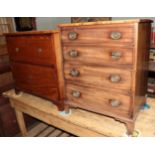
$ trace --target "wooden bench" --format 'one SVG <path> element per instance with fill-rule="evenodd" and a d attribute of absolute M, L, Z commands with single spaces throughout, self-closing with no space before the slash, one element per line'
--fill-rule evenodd
<path fill-rule="evenodd" d="M 60 115 L 60 112 L 58 111 L 56 106 L 49 101 L 29 94 L 27 93 L 23 93 L 18 96 L 15 94 L 14 90 L 11 90 L 4 93 L 4 95 L 10 99 L 11 105 L 15 110 L 18 122 L 21 132 L 23 136 L 27 136 L 27 130 L 25 124 L 24 118 L 23 117 L 23 113 L 25 113 L 42 121 L 50 125 L 54 126 L 72 134 L 78 136 L 125 136 L 126 132 L 126 129 L 124 124 L 114 120 L 115 119 L 83 110 L 79 109 L 72 109 L 72 111 L 70 115 L 64 116 Z M 155 136 L 155 99 L 149 98 L 148 97 L 147 101 L 151 107 L 150 109 L 146 110 L 140 112 L 136 121 L 135 128 L 136 130 L 140 131 L 140 136 Z"/>

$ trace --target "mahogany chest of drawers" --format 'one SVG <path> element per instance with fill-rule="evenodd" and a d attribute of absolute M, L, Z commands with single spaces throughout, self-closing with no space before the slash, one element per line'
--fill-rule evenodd
<path fill-rule="evenodd" d="M 58 106 L 59 110 L 63 110 L 63 89 L 61 89 L 63 82 L 59 82 L 62 78 L 61 72 L 58 71 L 61 70 L 60 41 L 59 31 L 53 30 L 55 31 L 38 31 L 22 32 L 10 33 L 6 34 L 6 36 L 7 46 L 11 62 L 11 64 L 13 75 L 15 82 L 15 90 L 17 94 L 21 91 L 23 91 L 48 99 L 52 101 Z"/>
<path fill-rule="evenodd" d="M 64 24 L 59 25 L 61 32 L 62 55 L 63 57 L 63 70 L 65 82 L 65 104 L 70 106 L 84 109 L 109 116 L 125 123 L 129 134 L 133 132 L 135 119 L 138 112 L 142 104 L 145 103 L 145 98 L 147 82 L 147 75 L 149 55 L 151 22 L 153 21 L 147 20 L 126 20 L 124 21 L 114 21 L 98 22 L 86 23 Z"/>

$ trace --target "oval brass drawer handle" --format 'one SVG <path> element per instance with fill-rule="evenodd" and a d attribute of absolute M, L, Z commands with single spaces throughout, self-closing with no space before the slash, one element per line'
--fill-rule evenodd
<path fill-rule="evenodd" d="M 72 51 L 69 51 L 69 56 L 73 58 L 75 58 L 79 55 L 78 51 L 74 50 L 70 50 Z"/>
<path fill-rule="evenodd" d="M 122 55 L 121 52 L 115 51 L 114 50 L 111 54 L 111 58 L 114 60 L 116 60 L 120 59 Z"/>
<path fill-rule="evenodd" d="M 121 81 L 121 79 L 120 75 L 111 75 L 110 77 L 110 81 L 114 83 L 117 83 Z"/>
<path fill-rule="evenodd" d="M 111 39 L 117 40 L 121 38 L 122 34 L 119 32 L 112 32 L 110 35 Z"/>
<path fill-rule="evenodd" d="M 72 96 L 78 98 L 82 95 L 81 94 L 79 91 L 72 91 Z"/>
<path fill-rule="evenodd" d="M 113 107 L 119 107 L 121 104 L 122 103 L 118 100 L 112 99 L 110 101 L 110 105 Z"/>
<path fill-rule="evenodd" d="M 76 40 L 78 35 L 76 32 L 69 32 L 68 35 L 69 40 Z"/>
<path fill-rule="evenodd" d="M 16 47 L 15 50 L 17 52 L 19 52 L 20 51 L 18 47 Z"/>
<path fill-rule="evenodd" d="M 73 68 L 70 72 L 70 75 L 74 77 L 78 77 L 80 74 L 80 72 L 78 70 L 74 69 Z"/>

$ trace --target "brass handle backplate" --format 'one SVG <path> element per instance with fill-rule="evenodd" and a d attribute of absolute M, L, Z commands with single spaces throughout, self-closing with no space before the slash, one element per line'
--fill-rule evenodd
<path fill-rule="evenodd" d="M 110 105 L 113 107 L 119 107 L 121 104 L 122 103 L 118 100 L 112 99 L 110 101 Z"/>
<path fill-rule="evenodd" d="M 120 75 L 111 75 L 110 77 L 110 81 L 114 83 L 117 83 L 121 81 L 121 79 Z"/>
<path fill-rule="evenodd" d="M 78 98 L 82 95 L 81 94 L 79 91 L 72 91 L 72 96 Z"/>
<path fill-rule="evenodd" d="M 114 60 L 116 60 L 120 59 L 122 55 L 121 52 L 117 51 L 113 51 L 111 54 L 111 58 Z"/>
<path fill-rule="evenodd" d="M 119 32 L 111 32 L 110 36 L 111 38 L 112 39 L 117 40 L 121 38 L 122 36 L 123 35 Z"/>
<path fill-rule="evenodd" d="M 78 51 L 74 50 L 70 50 L 72 51 L 69 51 L 69 56 L 73 58 L 77 57 L 79 55 Z"/>
<path fill-rule="evenodd" d="M 70 75 L 74 77 L 78 77 L 80 74 L 80 72 L 78 70 L 74 69 L 73 68 L 70 72 Z"/>
<path fill-rule="evenodd" d="M 69 40 L 76 40 L 78 35 L 76 32 L 69 32 L 68 35 Z"/>

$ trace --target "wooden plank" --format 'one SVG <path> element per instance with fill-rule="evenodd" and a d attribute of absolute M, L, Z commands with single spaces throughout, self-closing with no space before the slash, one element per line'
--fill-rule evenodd
<path fill-rule="evenodd" d="M 16 109 L 22 110 L 23 112 L 28 114 L 29 115 L 38 119 L 54 126 L 68 132 L 78 136 L 104 136 L 101 134 L 96 132 L 91 130 L 92 129 L 88 129 L 77 125 L 73 123 L 71 123 L 67 121 L 65 121 L 50 114 L 45 113 L 40 111 L 36 109 L 31 109 L 33 108 L 26 105 L 25 107 L 25 105 L 18 102 L 14 100 L 14 102 L 11 98 L 12 106 L 13 107 L 17 106 L 16 107 Z"/>
<path fill-rule="evenodd" d="M 38 135 L 37 137 L 47 137 L 51 132 L 55 130 L 55 128 L 51 126 L 50 126 L 47 128 Z"/>
<path fill-rule="evenodd" d="M 10 98 L 13 102 L 12 106 L 19 109 L 28 114 L 56 127 L 73 134 L 73 135 L 82 136 L 124 136 L 124 133 L 126 133 L 126 129 L 124 124 L 114 120 L 113 118 L 108 117 L 94 113 L 83 110 L 77 109 L 72 109 L 72 114 L 68 116 L 61 116 L 58 111 L 56 106 L 49 101 L 40 98 L 26 93 L 21 94 L 23 95 L 17 96 L 15 94 L 13 89 L 3 94 Z M 143 111 L 140 112 L 137 118 L 135 125 L 135 129 L 139 130 L 141 132 L 141 136 L 155 136 L 155 103 L 155 99 L 149 98 L 148 97 L 147 102 L 150 104 L 151 108 L 147 110 Z"/>
<path fill-rule="evenodd" d="M 48 127 L 48 125 L 44 123 L 40 123 L 37 125 L 28 132 L 27 137 L 34 137 L 38 135 L 44 130 Z"/>
<path fill-rule="evenodd" d="M 68 133 L 64 133 L 66 132 L 62 133 L 62 134 L 58 136 L 61 137 L 70 137 L 70 134 Z"/>
<path fill-rule="evenodd" d="M 50 137 L 57 137 L 63 132 L 61 130 L 57 129 L 56 129 L 49 135 L 47 136 Z"/>

